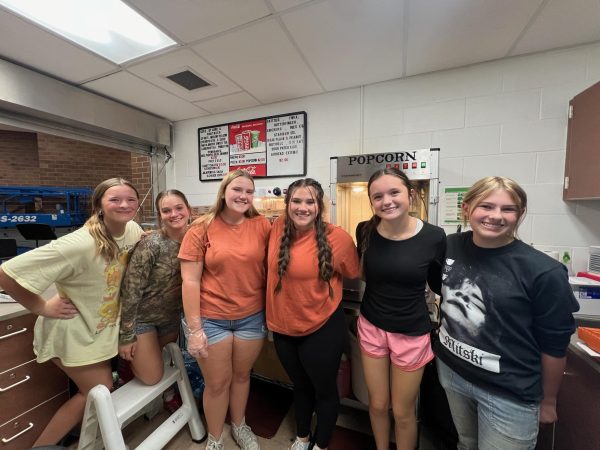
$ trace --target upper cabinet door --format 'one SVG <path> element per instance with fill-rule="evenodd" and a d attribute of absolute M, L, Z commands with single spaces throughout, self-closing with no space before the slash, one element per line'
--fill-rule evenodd
<path fill-rule="evenodd" d="M 566 155 L 563 200 L 600 199 L 600 139 L 600 81 L 574 97 L 570 103 L 570 108 Z"/>

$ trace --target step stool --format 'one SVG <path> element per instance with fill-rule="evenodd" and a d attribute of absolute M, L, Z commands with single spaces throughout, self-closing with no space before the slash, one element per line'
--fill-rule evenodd
<path fill-rule="evenodd" d="M 192 440 L 198 443 L 204 441 L 207 435 L 200 418 L 179 347 L 174 343 L 169 343 L 162 352 L 165 363 L 163 378 L 157 384 L 150 386 L 143 384 L 135 378 L 111 394 L 105 385 L 98 385 L 91 389 L 88 395 L 81 430 L 78 450 L 95 450 L 103 447 L 107 450 L 127 450 L 122 433 L 123 427 L 144 413 L 146 407 L 176 382 L 182 399 L 182 406 L 148 436 L 136 449 L 143 450 L 155 450 L 163 448 L 185 425 L 189 424 Z M 98 427 L 101 432 L 101 438 L 97 438 Z"/>

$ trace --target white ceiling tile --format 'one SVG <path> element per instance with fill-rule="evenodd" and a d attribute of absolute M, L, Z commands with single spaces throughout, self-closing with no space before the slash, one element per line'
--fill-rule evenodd
<path fill-rule="evenodd" d="M 182 98 L 192 102 L 232 94 L 242 89 L 189 49 L 181 49 L 154 58 L 133 66 L 127 67 L 127 71 L 133 73 L 146 80 Z M 184 70 L 189 70 L 212 84 L 210 86 L 190 91 L 165 77 Z"/>
<path fill-rule="evenodd" d="M 212 114 L 242 109 L 259 105 L 260 103 L 255 99 L 245 92 L 242 92 L 222 97 L 196 102 L 193 103 Z"/>
<path fill-rule="evenodd" d="M 250 27 L 238 30 L 195 45 L 193 49 L 205 59 L 219 69 L 242 88 L 263 103 L 268 103 L 316 94 L 324 91 L 279 25 L 274 20 L 256 24 Z"/>
<path fill-rule="evenodd" d="M 126 103 L 156 115 L 173 121 L 180 120 L 207 115 L 207 112 L 198 107 L 140 79 L 126 72 L 120 72 L 115 74 L 84 84 L 85 87 L 91 90 Z"/>
<path fill-rule="evenodd" d="M 402 53 L 403 39 L 403 8 L 402 3 L 395 0 L 378 0 L 377 8 L 373 8 L 372 0 L 331 0 L 326 2 L 319 3 L 282 15 L 282 20 L 324 87 L 328 90 L 347 88 L 400 77 L 403 69 Z"/>
<path fill-rule="evenodd" d="M 69 82 L 76 83 L 116 70 L 117 66 L 50 33 L 0 8 L 0 55 L 6 58 Z"/>
<path fill-rule="evenodd" d="M 511 55 L 515 55 L 545 50 L 551 48 L 570 46 L 592 41 L 600 40 L 600 2 L 596 0 L 550 0 L 515 47 Z"/>
<path fill-rule="evenodd" d="M 299 5 L 307 3 L 312 0 L 270 0 L 270 2 L 275 10 L 275 11 L 280 12 Z"/>
<path fill-rule="evenodd" d="M 534 86 L 562 86 L 566 83 L 590 84 L 600 79 L 600 46 L 592 45 L 559 58 L 554 54 L 546 65 L 544 55 L 529 59 L 527 64 L 515 59 L 516 70 L 511 63 L 479 65 L 457 71 L 412 78 L 399 77 L 452 68 L 505 57 L 510 50 L 512 54 L 535 52 L 600 40 L 600 0 L 221 0 L 125 0 L 180 43 L 189 44 L 126 66 L 126 72 L 111 77 L 105 75 L 118 71 L 119 67 L 0 8 L 0 57 L 75 84 L 99 79 L 86 85 L 121 101 L 172 119 L 199 116 L 210 111 L 223 111 L 303 97 L 323 92 L 373 83 L 365 90 L 367 104 L 374 98 L 388 109 L 394 109 L 399 99 L 404 106 L 498 93 L 502 90 L 519 90 Z M 189 69 L 214 85 L 190 92 L 163 78 L 181 69 Z M 565 93 L 550 99 L 546 92 L 541 117 L 562 117 Z M 478 124 L 494 123 L 483 108 Z M 474 119 L 468 112 L 473 105 L 467 107 L 467 122 Z"/>
<path fill-rule="evenodd" d="M 184 42 L 189 43 L 233 28 L 269 15 L 270 12 L 264 0 L 129 0 L 131 4 L 144 15 Z"/>
<path fill-rule="evenodd" d="M 465 65 L 504 57 L 543 0 L 479 0 L 475 2 L 471 0 L 428 0 L 409 2 L 409 20 L 406 75 L 411 75 Z"/>

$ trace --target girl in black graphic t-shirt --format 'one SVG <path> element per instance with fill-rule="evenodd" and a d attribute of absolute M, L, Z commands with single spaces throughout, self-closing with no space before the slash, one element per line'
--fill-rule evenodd
<path fill-rule="evenodd" d="M 570 288 L 566 269 L 563 265 L 517 239 L 515 233 L 525 214 L 527 198 L 522 188 L 511 179 L 500 177 L 487 177 L 475 183 L 463 198 L 463 215 L 473 231 L 448 236 L 442 279 L 442 324 L 435 348 L 439 378 L 446 391 L 452 414 L 459 436 L 459 447 L 467 449 L 483 448 L 526 449 L 535 447 L 539 422 L 550 423 L 556 421 L 556 398 L 565 363 L 565 352 L 574 329 L 573 312 L 579 310 Z"/>

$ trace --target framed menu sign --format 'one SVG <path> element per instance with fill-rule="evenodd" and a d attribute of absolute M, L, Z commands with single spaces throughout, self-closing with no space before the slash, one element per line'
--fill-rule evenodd
<path fill-rule="evenodd" d="M 306 172 L 306 155 L 307 117 L 306 112 L 296 112 L 289 114 L 272 116 L 245 121 L 200 128 L 198 129 L 200 181 L 220 180 L 229 172 L 236 169 L 246 170 L 255 177 L 273 177 L 304 176 Z"/>

